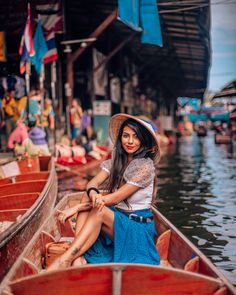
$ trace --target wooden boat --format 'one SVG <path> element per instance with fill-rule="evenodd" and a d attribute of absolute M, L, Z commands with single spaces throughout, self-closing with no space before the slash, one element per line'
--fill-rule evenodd
<path fill-rule="evenodd" d="M 58 200 L 59 200 L 69 193 L 72 193 L 78 191 L 84 191 L 89 180 L 90 179 L 98 173 L 101 162 L 105 160 L 109 157 L 109 153 L 108 152 L 107 156 L 103 156 L 101 160 L 97 160 L 89 156 L 87 158 L 87 163 L 85 164 L 73 165 L 65 165 L 57 163 L 56 164 L 58 179 L 58 189 L 59 187 Z"/>
<path fill-rule="evenodd" d="M 89 156 L 87 156 L 87 162 L 86 164 L 82 164 L 70 166 L 68 164 L 68 166 L 60 164 L 57 163 L 56 166 L 60 169 L 59 172 L 59 176 L 58 174 L 59 179 L 64 179 L 70 177 L 72 176 L 70 175 L 75 175 L 80 176 L 84 178 L 93 177 L 98 172 L 100 164 L 110 156 L 110 153 L 107 153 L 107 155 L 102 157 L 100 160 L 97 160 Z"/>
<path fill-rule="evenodd" d="M 29 295 L 42 294 L 42 289 L 44 295 L 55 294 L 60 295 L 81 294 L 112 294 L 116 295 L 121 294 L 192 294 L 212 294 L 217 295 L 236 294 L 236 290 L 210 261 L 154 207 L 153 210 L 156 226 L 159 233 L 156 245 L 161 257 L 162 262 L 160 266 L 156 266 L 137 264 L 126 264 L 118 263 L 86 265 L 69 268 L 65 270 L 51 271 L 45 272 L 43 268 L 45 256 L 45 245 L 50 242 L 55 241 L 70 241 L 74 238 L 73 229 L 75 222 L 75 218 L 71 218 L 63 225 L 58 222 L 55 216 L 56 209 L 62 210 L 71 206 L 80 201 L 83 192 L 69 195 L 63 198 L 56 206 L 53 214 L 51 214 L 34 236 L 5 277 L 0 286 L 0 294 Z"/>
<path fill-rule="evenodd" d="M 231 144 L 232 142 L 232 136 L 228 134 L 222 134 L 216 133 L 215 136 L 215 143 L 218 144 Z"/>
<path fill-rule="evenodd" d="M 4 170 L 13 176 L 0 179 L 0 222 L 2 230 L 0 233 L 0 282 L 31 239 L 33 235 L 51 212 L 55 204 L 57 193 L 57 178 L 53 161 L 51 157 L 34 157 L 36 158 L 22 160 L 14 163 L 13 162 L 9 163 L 9 167 L 16 169 L 10 172 L 9 168 Z M 19 175 L 14 175 L 14 173 Z"/>

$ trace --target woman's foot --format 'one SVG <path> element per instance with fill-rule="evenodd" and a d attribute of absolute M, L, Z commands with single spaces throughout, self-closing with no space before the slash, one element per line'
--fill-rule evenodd
<path fill-rule="evenodd" d="M 73 245 L 62 255 L 51 264 L 47 269 L 48 270 L 52 270 L 65 269 L 71 266 L 73 261 L 78 257 L 80 257 L 79 253 L 80 251 L 80 247 L 75 247 L 77 246 Z"/>
<path fill-rule="evenodd" d="M 56 259 L 47 269 L 47 271 L 57 270 L 61 269 L 65 269 L 71 266 L 72 262 L 71 260 L 67 260 L 65 259 L 64 261 L 63 257 L 60 257 Z"/>
<path fill-rule="evenodd" d="M 77 266 L 86 265 L 87 263 L 86 259 L 82 256 L 81 256 L 77 258 L 73 261 L 72 265 L 74 266 Z"/>

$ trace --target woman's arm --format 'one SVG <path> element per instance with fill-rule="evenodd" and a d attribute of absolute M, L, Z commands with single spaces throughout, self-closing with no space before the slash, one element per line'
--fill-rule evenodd
<path fill-rule="evenodd" d="M 98 188 L 108 177 L 109 176 L 107 172 L 101 169 L 96 176 L 91 179 L 88 183 L 86 187 L 87 190 L 92 187 Z M 92 195 L 92 192 L 91 193 Z"/>
<path fill-rule="evenodd" d="M 57 218 L 61 223 L 65 223 L 66 220 L 70 217 L 74 215 L 75 213 L 83 211 L 87 211 L 91 209 L 91 203 L 87 202 L 83 202 L 73 206 L 73 207 L 66 209 L 62 211 L 61 210 L 57 210 Z"/>
<path fill-rule="evenodd" d="M 77 212 L 87 210 L 92 208 L 91 203 L 85 202 L 87 203 L 81 203 L 77 204 L 70 208 L 62 211 L 58 211 L 58 219 L 63 223 L 71 216 Z M 105 181 L 108 176 L 108 172 L 107 174 L 104 170 L 101 170 L 93 179 L 89 181 L 86 188 L 87 190 L 92 187 L 98 188 L 101 183 Z M 101 195 L 96 192 L 96 191 L 91 190 L 89 194 L 89 197 L 92 202 L 94 208 L 95 204 L 95 199 L 98 198 L 96 197 Z"/>
<path fill-rule="evenodd" d="M 103 200 L 106 206 L 113 205 L 115 205 L 122 201 L 126 199 L 136 192 L 140 189 L 140 187 L 130 184 L 127 183 L 122 186 L 116 191 L 112 193 L 106 195 L 102 197 Z"/>
<path fill-rule="evenodd" d="M 141 188 L 139 187 L 131 184 L 125 183 L 126 184 L 122 185 L 119 189 L 112 193 L 102 196 L 103 195 L 97 193 L 94 189 L 89 192 L 89 198 L 91 199 L 93 208 L 94 206 L 99 207 L 101 210 L 104 205 L 108 206 L 113 205 L 115 205 L 131 196 L 133 194 Z M 100 187 L 98 186 L 103 183 L 108 177 L 109 176 L 107 172 L 103 170 L 101 170 L 92 180 L 88 182 L 87 186 L 87 190 L 92 187 L 96 188 Z"/>

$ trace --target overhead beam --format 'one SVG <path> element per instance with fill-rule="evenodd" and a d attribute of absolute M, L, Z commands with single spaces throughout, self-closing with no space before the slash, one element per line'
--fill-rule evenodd
<path fill-rule="evenodd" d="M 115 20 L 116 20 L 117 16 L 117 11 L 116 9 L 98 26 L 95 30 L 95 31 L 90 34 L 88 38 L 96 38 L 103 33 L 104 30 Z M 76 50 L 71 56 L 69 60 L 69 62 L 75 62 L 79 57 L 93 42 L 88 42 L 86 47 L 81 47 Z"/>
<path fill-rule="evenodd" d="M 69 106 L 71 105 L 72 97 L 73 97 L 74 79 L 73 65 L 74 63 L 90 45 L 93 44 L 93 41 L 89 41 L 91 42 L 87 42 L 87 46 L 78 48 L 74 53 L 68 55 L 67 68 L 67 97 Z M 117 9 L 115 9 L 89 36 L 88 38 L 95 38 L 97 39 L 104 31 L 117 17 Z"/>
<path fill-rule="evenodd" d="M 101 66 L 105 64 L 118 52 L 129 42 L 132 40 L 137 33 L 138 32 L 134 32 L 134 33 L 130 35 L 125 39 L 114 49 L 110 52 L 108 56 L 101 61 L 93 70 L 93 72 L 96 72 Z"/>

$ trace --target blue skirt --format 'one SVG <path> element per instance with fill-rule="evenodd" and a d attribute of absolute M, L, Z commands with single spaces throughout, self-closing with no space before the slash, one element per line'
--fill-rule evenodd
<path fill-rule="evenodd" d="M 160 258 L 156 248 L 154 240 L 157 235 L 156 229 L 153 221 L 146 223 L 141 223 L 128 218 L 130 213 L 145 217 L 153 217 L 150 209 L 139 210 L 131 212 L 120 212 L 113 206 L 108 207 L 114 212 L 114 241 L 111 240 L 109 236 L 105 236 L 101 234 L 91 248 L 87 250 L 84 256 L 88 263 L 106 263 L 110 262 L 123 263 L 130 263 L 153 264 L 158 265 L 160 262 Z"/>

